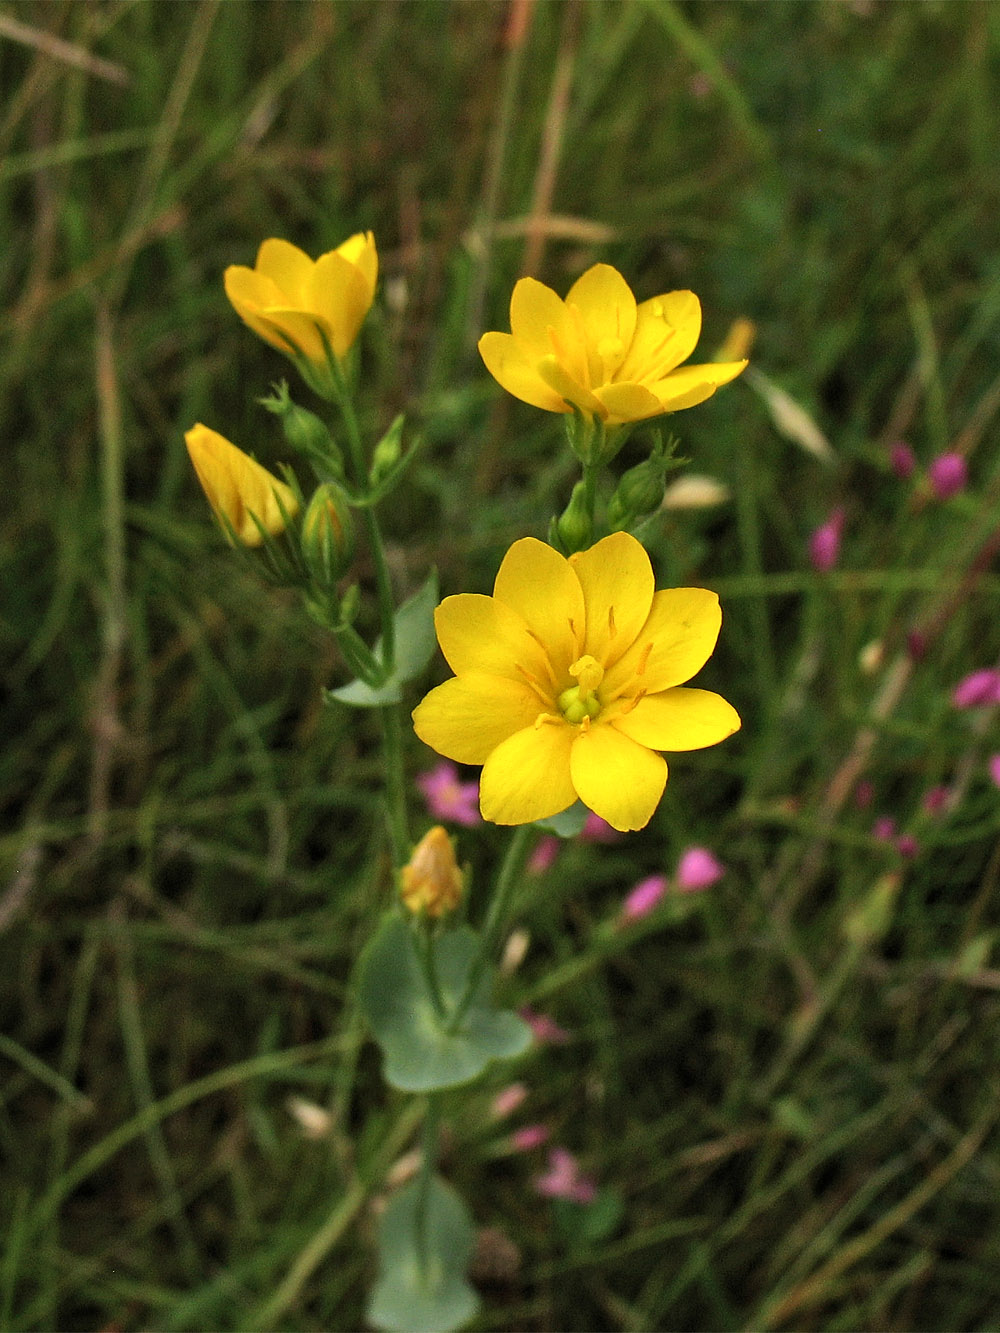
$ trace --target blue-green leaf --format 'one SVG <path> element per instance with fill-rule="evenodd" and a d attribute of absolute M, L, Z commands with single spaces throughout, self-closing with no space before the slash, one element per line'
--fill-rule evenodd
<path fill-rule="evenodd" d="M 478 936 L 466 925 L 437 936 L 431 947 L 443 1013 L 436 1005 L 417 954 L 413 931 L 404 918 L 388 916 L 364 950 L 359 963 L 359 997 L 361 1008 L 384 1054 L 384 1074 L 390 1085 L 407 1092 L 426 1092 L 463 1084 L 477 1077 L 493 1059 L 512 1058 L 524 1052 L 531 1043 L 531 1030 L 515 1013 L 493 1008 L 488 1001 L 490 977 L 485 973 L 459 1023 L 454 1022 L 478 949 Z"/>
<path fill-rule="evenodd" d="M 379 1225 L 379 1279 L 370 1297 L 367 1319 L 375 1328 L 394 1333 L 450 1333 L 469 1321 L 478 1310 L 478 1297 L 464 1277 L 474 1242 L 474 1229 L 465 1206 L 455 1192 L 440 1178 L 432 1176 L 425 1192 L 420 1179 L 412 1182 L 393 1196 Z"/>
<path fill-rule="evenodd" d="M 538 827 L 549 831 L 564 839 L 568 839 L 579 835 L 584 826 L 589 812 L 586 806 L 582 802 L 578 801 L 565 810 L 546 819 L 537 821 Z"/>
<path fill-rule="evenodd" d="M 393 672 L 380 686 L 373 687 L 358 679 L 338 689 L 323 692 L 325 698 L 356 707 L 376 707 L 400 702 L 402 695 L 402 685 L 419 675 L 426 667 L 434 653 L 436 642 L 433 614 L 439 598 L 437 571 L 433 569 L 422 587 L 396 610 L 394 617 L 395 635 L 395 662 Z M 373 650 L 375 658 L 381 661 L 382 641 L 380 637 Z"/>

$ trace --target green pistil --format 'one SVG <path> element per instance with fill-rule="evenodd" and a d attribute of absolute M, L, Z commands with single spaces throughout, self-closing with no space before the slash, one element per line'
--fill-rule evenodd
<path fill-rule="evenodd" d="M 585 717 L 595 719 L 601 710 L 601 705 L 593 691 L 584 691 L 581 686 L 573 686 L 561 693 L 558 698 L 558 705 L 563 715 L 568 722 L 575 724 L 581 723 Z"/>

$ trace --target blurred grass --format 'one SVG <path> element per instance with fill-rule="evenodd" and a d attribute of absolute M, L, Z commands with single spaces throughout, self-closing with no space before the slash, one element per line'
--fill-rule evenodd
<path fill-rule="evenodd" d="M 416 1111 L 384 1089 L 347 997 L 351 964 L 389 890 L 377 802 L 377 740 L 367 718 L 321 709 L 319 688 L 343 678 L 333 650 L 292 601 L 265 588 L 220 545 L 183 453 L 182 430 L 200 418 L 273 463 L 281 449 L 255 400 L 285 368 L 237 322 L 221 293 L 221 271 L 278 234 L 317 254 L 361 227 L 376 230 L 385 278 L 364 351 L 364 412 L 373 431 L 405 407 L 431 441 L 409 491 L 385 514 L 401 593 L 437 562 L 445 591 L 487 587 L 506 543 L 543 525 L 571 484 L 555 422 L 498 395 L 474 355 L 481 329 L 503 327 L 511 285 L 527 264 L 560 290 L 597 258 L 620 266 L 641 296 L 690 285 L 704 301 L 708 353 L 738 314 L 759 326 L 754 364 L 814 418 L 834 448 L 826 465 L 780 434 L 761 397 L 743 382 L 674 422 L 695 467 L 732 487 L 732 504 L 700 513 L 666 512 L 649 538 L 661 582 L 702 582 L 721 591 L 727 622 L 705 680 L 737 703 L 745 730 L 725 747 L 681 758 L 651 828 L 610 848 L 571 847 L 522 904 L 533 941 L 510 998 L 546 1008 L 574 1037 L 524 1060 L 531 1120 L 545 1121 L 625 1207 L 618 1228 L 589 1241 L 540 1205 L 529 1184 L 538 1163 L 509 1155 L 483 1090 L 453 1095 L 448 1170 L 483 1223 L 515 1242 L 518 1262 L 487 1280 L 481 1328 L 990 1328 L 1000 1302 L 996 1069 L 999 794 L 985 776 L 997 726 L 950 709 L 949 688 L 967 671 L 997 661 L 1000 341 L 997 7 L 856 0 L 577 3 L 72 3 L 7 4 L 0 16 L 0 405 L 9 499 L 3 510 L 2 982 L 0 1325 L 6 1328 L 358 1328 L 372 1270 L 372 1207 L 390 1162 L 411 1143 Z M 730 867 L 719 886 L 624 934 L 606 928 L 626 889 L 698 841 Z M 923 464 L 948 447 L 968 456 L 970 490 L 944 505 L 890 475 L 887 445 L 905 436 Z M 840 568 L 822 577 L 808 568 L 807 535 L 839 503 L 848 511 Z M 307 1139 L 285 1105 L 292 1093 L 334 1110 L 330 1136 Z M 909 861 L 870 833 L 883 814 L 920 844 Z M 462 852 L 484 874 L 503 835 L 463 834 Z M 921 801 L 940 782 L 955 788 L 954 805 L 932 818 Z"/>

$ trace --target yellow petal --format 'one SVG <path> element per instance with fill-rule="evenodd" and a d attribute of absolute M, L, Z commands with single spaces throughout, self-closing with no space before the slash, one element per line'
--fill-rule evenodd
<path fill-rule="evenodd" d="M 545 652 L 529 631 L 524 619 L 501 601 L 479 594 L 459 594 L 445 599 L 436 609 L 434 618 L 439 644 L 452 670 L 459 674 L 472 671 L 507 678 L 524 684 L 532 678 L 548 696 L 536 696 L 536 712 L 548 705 L 558 683 L 553 681 Z"/>
<path fill-rule="evenodd" d="M 661 798 L 667 778 L 667 765 L 661 756 L 635 742 L 608 725 L 595 724 L 586 732 L 580 731 L 572 748 L 570 768 L 574 789 L 585 805 L 619 831 L 638 830 L 647 824 Z"/>
<path fill-rule="evenodd" d="M 653 602 L 655 579 L 649 558 L 642 544 L 629 534 L 620 531 L 603 539 L 588 550 L 571 555 L 568 562 L 581 586 L 586 607 L 586 634 L 582 652 L 592 655 L 604 668 L 611 666 L 629 649 L 646 622 Z"/>
<path fill-rule="evenodd" d="M 282 296 L 280 304 L 305 309 L 305 296 L 314 265 L 309 256 L 296 246 L 284 240 L 273 238 L 263 242 L 259 249 L 255 267 L 257 273 L 273 281 Z"/>
<path fill-rule="evenodd" d="M 523 347 L 512 335 L 496 332 L 488 332 L 481 337 L 478 345 L 481 356 L 489 372 L 505 390 L 520 400 L 545 410 L 565 413 L 569 410 L 562 398 L 542 380 L 538 373 L 536 361 L 528 355 Z"/>
<path fill-rule="evenodd" d="M 576 326 L 564 303 L 552 289 L 532 278 L 523 278 L 516 283 L 511 297 L 510 310 L 511 333 L 529 359 L 535 361 L 552 352 L 550 328 L 561 342 L 574 343 L 578 336 Z"/>
<path fill-rule="evenodd" d="M 217 432 L 198 423 L 184 434 L 191 460 L 203 489 L 216 515 L 226 520 L 242 543 L 249 546 L 258 546 L 264 541 L 254 515 L 270 535 L 278 535 L 286 527 L 281 508 L 291 519 L 298 511 L 298 501 L 289 487 Z"/>
<path fill-rule="evenodd" d="M 570 754 L 576 730 L 561 720 L 531 726 L 519 731 L 497 747 L 485 762 L 480 783 L 480 806 L 483 817 L 492 822 L 505 825 L 525 824 L 557 814 L 575 802 L 576 794 L 570 775 Z"/>
<path fill-rule="evenodd" d="M 715 592 L 697 588 L 678 588 L 658 591 L 654 595 L 649 617 L 632 646 L 608 672 L 602 684 L 601 695 L 607 702 L 622 694 L 633 697 L 641 690 L 651 694 L 669 689 L 690 679 L 706 662 L 714 649 L 721 625 L 721 609 Z"/>
<path fill-rule="evenodd" d="M 663 376 L 690 356 L 698 341 L 701 329 L 701 305 L 696 295 L 689 291 L 678 291 L 660 295 L 638 305 L 635 334 L 629 352 L 616 377 L 621 381 L 640 381 L 647 384 Z"/>
<path fill-rule="evenodd" d="M 449 680 L 429 692 L 412 713 L 414 729 L 419 738 L 438 753 L 459 763 L 483 764 L 496 747 L 515 733 L 534 724 L 540 710 L 538 698 L 529 687 L 508 679 L 477 673 L 470 673 Z"/>
<path fill-rule="evenodd" d="M 224 283 L 226 295 L 243 322 L 267 342 L 285 352 L 289 350 L 287 342 L 282 339 L 278 330 L 261 316 L 261 310 L 280 304 L 280 293 L 271 279 L 242 266 L 230 266 L 225 270 Z"/>
<path fill-rule="evenodd" d="M 542 357 L 537 365 L 537 372 L 543 381 L 567 404 L 575 404 L 584 413 L 606 419 L 607 412 L 600 400 L 587 388 L 570 374 L 563 363 L 553 355 Z"/>
<path fill-rule="evenodd" d="M 326 363 L 326 351 L 321 328 L 330 347 L 334 345 L 334 331 L 322 316 L 307 311 L 273 306 L 260 311 L 256 317 L 256 322 L 269 330 L 268 341 L 290 355 L 302 355 L 311 361 L 322 365 Z"/>
<path fill-rule="evenodd" d="M 592 266 L 574 283 L 566 298 L 567 306 L 576 306 L 580 313 L 586 337 L 600 361 L 603 372 L 594 380 L 595 385 L 609 380 L 622 364 L 631 344 L 636 326 L 637 310 L 634 295 L 622 275 L 610 265 L 600 263 Z"/>
<path fill-rule="evenodd" d="M 580 582 L 567 560 L 550 546 L 534 538 L 523 538 L 513 544 L 502 561 L 494 586 L 494 600 L 517 613 L 530 632 L 544 646 L 557 678 L 557 689 L 569 686 L 568 668 L 580 655 L 583 649 L 586 608 Z"/>
<path fill-rule="evenodd" d="M 358 269 L 364 280 L 370 303 L 374 296 L 378 273 L 378 258 L 374 237 L 371 231 L 353 235 L 336 248 L 336 252 Z"/>
<path fill-rule="evenodd" d="M 749 362 L 745 361 L 687 366 L 673 372 L 650 386 L 652 391 L 659 399 L 665 411 L 675 411 L 696 405 L 714 394 L 715 390 L 738 376 Z"/>
<path fill-rule="evenodd" d="M 662 414 L 664 409 L 659 399 L 649 389 L 637 383 L 619 383 L 604 384 L 595 390 L 595 394 L 607 411 L 607 421 L 611 425 L 642 420 Z"/>
<path fill-rule="evenodd" d="M 353 344 L 370 305 L 373 292 L 368 286 L 360 270 L 335 250 L 325 255 L 316 263 L 307 291 L 307 310 L 321 318 L 332 332 L 332 350 L 337 357 L 343 357 Z"/>
<path fill-rule="evenodd" d="M 655 750 L 684 751 L 699 749 L 716 744 L 736 732 L 741 724 L 739 716 L 728 702 L 715 693 L 698 689 L 679 687 L 642 698 L 632 710 L 614 719 L 613 726 L 625 735 L 643 745 Z"/>

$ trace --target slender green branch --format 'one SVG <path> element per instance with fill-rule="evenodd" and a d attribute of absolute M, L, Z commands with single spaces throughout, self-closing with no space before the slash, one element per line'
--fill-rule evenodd
<path fill-rule="evenodd" d="M 422 1143 L 422 1156 L 418 1187 L 418 1195 L 416 1211 L 416 1236 L 418 1260 L 422 1276 L 426 1279 L 430 1257 L 427 1231 L 428 1223 L 430 1188 L 437 1162 L 439 1143 L 441 1104 L 441 1093 L 430 1093 L 423 1126 Z"/>
<path fill-rule="evenodd" d="M 465 990 L 451 1020 L 451 1031 L 458 1029 L 475 995 L 489 961 L 496 951 L 500 936 L 506 924 L 513 891 L 519 880 L 531 846 L 537 831 L 533 825 L 524 825 L 517 829 L 508 846 L 500 871 L 480 938 L 478 952 L 471 966 Z"/>

